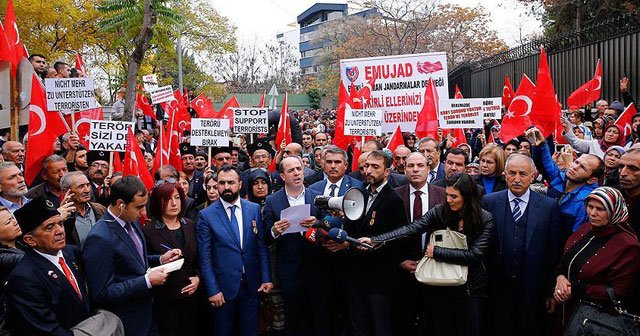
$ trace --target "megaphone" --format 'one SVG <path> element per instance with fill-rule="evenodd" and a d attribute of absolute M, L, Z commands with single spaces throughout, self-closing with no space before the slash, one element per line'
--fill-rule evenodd
<path fill-rule="evenodd" d="M 348 220 L 356 221 L 362 217 L 364 210 L 364 194 L 357 188 L 350 188 L 342 197 L 335 197 L 320 195 L 315 197 L 314 203 L 318 208 L 342 211 Z"/>

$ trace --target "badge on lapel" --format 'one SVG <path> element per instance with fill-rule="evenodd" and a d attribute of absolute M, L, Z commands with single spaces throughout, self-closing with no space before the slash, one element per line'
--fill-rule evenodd
<path fill-rule="evenodd" d="M 72 262 L 72 266 L 77 272 L 79 269 L 79 268 L 77 264 L 75 263 L 77 262 Z"/>
<path fill-rule="evenodd" d="M 257 235 L 258 234 L 257 223 L 256 225 L 256 220 L 252 220 L 252 227 L 253 233 Z"/>
<path fill-rule="evenodd" d="M 376 211 L 375 210 L 372 212 L 372 216 L 371 219 L 369 223 L 370 226 L 373 226 L 375 222 Z"/>
<path fill-rule="evenodd" d="M 56 273 L 54 271 L 50 270 L 49 272 L 48 270 L 48 275 L 52 277 L 53 279 L 57 279 L 58 277 Z"/>

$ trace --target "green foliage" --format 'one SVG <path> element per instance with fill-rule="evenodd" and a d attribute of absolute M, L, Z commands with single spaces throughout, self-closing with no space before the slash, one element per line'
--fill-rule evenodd
<path fill-rule="evenodd" d="M 321 101 L 322 95 L 318 89 L 310 89 L 306 92 L 309 97 L 310 105 L 311 109 L 319 109 L 321 105 Z"/>

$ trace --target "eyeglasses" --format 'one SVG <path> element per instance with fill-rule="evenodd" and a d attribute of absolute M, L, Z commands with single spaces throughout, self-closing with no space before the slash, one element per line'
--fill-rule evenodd
<path fill-rule="evenodd" d="M 95 162 L 91 164 L 91 167 L 96 168 L 101 168 L 108 169 L 109 167 L 109 165 L 107 164 L 103 164 L 96 162 Z"/>
<path fill-rule="evenodd" d="M 165 179 L 156 181 L 154 185 L 154 187 L 158 187 L 164 184 L 165 183 L 177 183 L 177 180 L 174 178 L 170 178 L 172 177 Z"/>

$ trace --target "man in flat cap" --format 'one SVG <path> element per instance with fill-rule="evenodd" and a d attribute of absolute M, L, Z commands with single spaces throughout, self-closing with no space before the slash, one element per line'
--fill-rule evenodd
<path fill-rule="evenodd" d="M 105 180 L 109 172 L 109 169 L 111 162 L 110 152 L 106 151 L 89 151 L 87 154 L 87 162 L 89 167 L 87 174 L 91 185 L 92 193 L 92 200 L 105 206 L 108 204 L 107 193 L 107 189 L 105 186 Z M 114 153 L 114 155 L 119 155 L 119 153 Z"/>
<path fill-rule="evenodd" d="M 201 151 L 197 151 L 195 154 L 195 159 L 194 159 L 196 170 L 203 173 L 209 166 L 209 160 L 208 156 L 205 152 Z"/>
<path fill-rule="evenodd" d="M 7 287 L 9 314 L 8 319 L 19 335 L 72 335 L 71 328 L 91 315 L 90 299 L 87 290 L 81 252 L 76 246 L 66 246 L 63 219 L 53 203 L 44 196 L 38 196 L 13 213 L 16 218 L 24 235 L 22 239 L 26 248 L 25 256 L 18 264 L 8 278 Z"/>
<path fill-rule="evenodd" d="M 189 189 L 186 196 L 193 198 L 195 202 L 194 205 L 197 206 L 203 203 L 206 199 L 206 191 L 204 188 L 204 174 L 196 169 L 195 160 L 195 148 L 188 143 L 187 142 L 179 144 L 181 154 L 182 170 L 187 176 L 189 183 Z"/>
<path fill-rule="evenodd" d="M 232 155 L 233 147 L 229 146 L 223 147 L 212 147 L 212 154 L 213 164 L 212 169 L 215 168 L 214 171 L 219 171 L 222 166 L 232 164 Z"/>
<path fill-rule="evenodd" d="M 247 194 L 247 187 L 249 184 L 248 180 L 251 172 L 256 169 L 263 169 L 268 176 L 271 175 L 268 170 L 275 152 L 269 143 L 267 138 L 261 138 L 246 146 L 250 156 L 250 167 L 241 173 L 242 184 L 241 193 L 243 197 Z"/>

